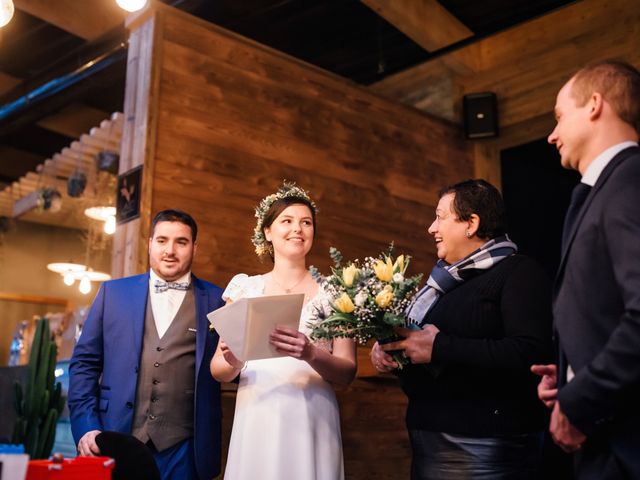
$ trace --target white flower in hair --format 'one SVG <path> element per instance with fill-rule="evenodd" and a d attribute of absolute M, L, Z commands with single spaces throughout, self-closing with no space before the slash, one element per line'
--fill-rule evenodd
<path fill-rule="evenodd" d="M 255 247 L 256 254 L 261 257 L 272 253 L 272 245 L 266 239 L 263 232 L 264 220 L 273 203 L 279 200 L 290 197 L 296 197 L 301 198 L 309 202 L 315 214 L 317 212 L 317 208 L 315 204 L 310 198 L 307 192 L 295 184 L 295 182 L 289 182 L 285 180 L 276 193 L 269 195 L 262 199 L 255 209 L 255 215 L 257 222 L 252 237 L 252 242 Z"/>

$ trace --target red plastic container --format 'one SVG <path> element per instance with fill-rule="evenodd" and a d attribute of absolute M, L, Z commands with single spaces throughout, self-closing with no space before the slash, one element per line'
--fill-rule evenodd
<path fill-rule="evenodd" d="M 71 459 L 64 459 L 62 463 L 54 463 L 50 460 L 35 460 L 29 461 L 26 480 L 110 480 L 115 463 L 114 459 L 107 457 L 78 457 Z"/>

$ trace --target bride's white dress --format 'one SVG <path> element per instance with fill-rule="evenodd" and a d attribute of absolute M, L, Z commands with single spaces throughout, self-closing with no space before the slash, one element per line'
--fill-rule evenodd
<path fill-rule="evenodd" d="M 233 425 L 224 480 L 339 480 L 344 478 L 342 447 L 338 406 L 332 387 L 314 370 L 306 362 L 290 357 L 248 361 L 246 367 L 240 374 Z M 222 297 L 234 300 L 245 297 L 257 297 L 263 295 L 265 280 L 263 275 L 249 277 L 243 273 L 233 277 Z M 307 325 L 311 315 L 313 301 L 309 301 L 301 312 L 299 330 L 307 335 L 311 332 Z M 322 348 L 332 348 L 328 342 Z M 315 300 L 324 294 L 320 291 Z"/>

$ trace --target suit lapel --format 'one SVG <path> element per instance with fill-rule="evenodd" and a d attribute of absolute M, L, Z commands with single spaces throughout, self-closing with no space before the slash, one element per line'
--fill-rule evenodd
<path fill-rule="evenodd" d="M 198 377 L 200 368 L 204 354 L 206 341 L 208 332 L 208 326 L 206 316 L 208 312 L 208 293 L 198 278 L 192 274 L 192 282 L 194 286 L 194 290 L 196 313 L 196 380 Z"/>
<path fill-rule="evenodd" d="M 637 151 L 637 147 L 630 147 L 620 152 L 609 162 L 600 175 L 596 183 L 587 197 L 573 225 L 567 241 L 561 256 L 560 263 L 556 277 L 555 286 L 556 292 L 559 285 L 569 252 L 577 231 L 590 205 L 595 197 L 616 168 L 627 158 L 632 155 Z"/>
<path fill-rule="evenodd" d="M 134 342 L 134 347 L 139 357 L 142 347 L 142 340 L 144 331 L 145 313 L 149 292 L 149 272 L 136 278 L 127 295 L 132 299 L 129 306 L 128 314 L 133 333 L 132 337 Z"/>

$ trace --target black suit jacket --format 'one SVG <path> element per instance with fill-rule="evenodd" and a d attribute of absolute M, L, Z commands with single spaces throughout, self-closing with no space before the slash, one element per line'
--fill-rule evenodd
<path fill-rule="evenodd" d="M 599 449 L 609 449 L 617 464 L 632 478 L 640 478 L 640 148 L 632 147 L 624 150 L 614 157 L 601 174 L 586 200 L 575 223 L 562 256 L 554 293 L 554 317 L 560 352 L 558 399 L 561 407 L 573 425 L 588 436 L 587 443 L 602 445 Z M 563 374 L 568 363 L 576 374 L 572 381 L 564 382 Z"/>

